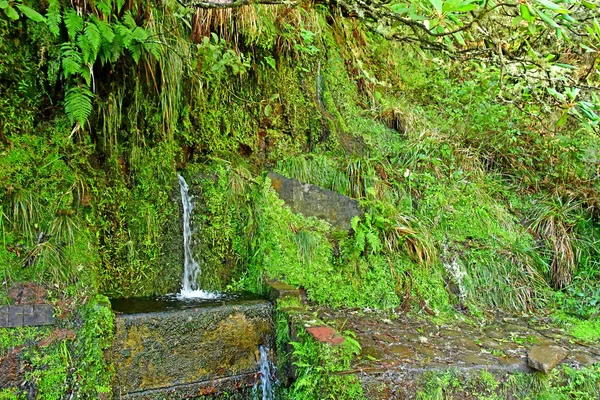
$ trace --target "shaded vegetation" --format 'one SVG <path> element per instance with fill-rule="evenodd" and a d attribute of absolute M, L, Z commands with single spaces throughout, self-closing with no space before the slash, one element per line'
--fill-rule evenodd
<path fill-rule="evenodd" d="M 310 301 L 333 306 L 414 309 L 434 313 L 497 308 L 515 311 L 551 310 L 590 340 L 597 338 L 600 270 L 598 252 L 598 173 L 600 142 L 594 122 L 581 116 L 581 105 L 564 97 L 557 110 L 540 105 L 535 96 L 554 99 L 543 87 L 518 86 L 507 96 L 505 69 L 486 66 L 481 59 L 454 60 L 387 39 L 373 32 L 372 25 L 320 5 L 283 6 L 251 5 L 234 9 L 188 9 L 175 2 L 83 2 L 74 4 L 55 1 L 10 2 L 18 16 L 0 13 L 0 191 L 0 303 L 10 302 L 4 292 L 16 282 L 35 281 L 51 287 L 57 299 L 102 294 L 115 297 L 152 295 L 178 291 L 181 272 L 179 201 L 175 171 L 180 171 L 192 185 L 196 202 L 195 237 L 197 257 L 204 262 L 200 286 L 209 289 L 244 289 L 262 293 L 266 279 L 277 279 L 304 288 Z M 41 352 L 26 353 L 34 370 L 28 379 L 52 399 L 64 393 L 108 393 L 108 374 L 92 381 L 93 370 L 103 369 L 101 351 L 109 342 L 109 313 L 84 307 L 78 310 L 84 321 L 75 343 L 60 342 Z M 332 230 L 328 223 L 293 214 L 277 196 L 263 172 L 270 169 L 360 200 L 365 213 L 348 233 Z M 3 346 L 29 344 L 37 333 L 19 329 Z M 313 393 L 323 382 L 305 368 L 304 390 Z M 310 359 L 317 351 L 308 342 L 295 348 L 299 359 Z M 42 20 L 15 4 L 39 11 Z M 17 396 L 5 390 L 0 396 Z"/>

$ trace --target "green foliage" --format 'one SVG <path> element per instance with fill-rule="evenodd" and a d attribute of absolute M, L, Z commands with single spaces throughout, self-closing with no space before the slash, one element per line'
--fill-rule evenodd
<path fill-rule="evenodd" d="M 285 398 L 294 399 L 360 399 L 364 398 L 361 386 L 356 377 L 352 375 L 343 375 L 343 372 L 349 369 L 352 358 L 360 352 L 360 346 L 351 332 L 346 331 L 344 343 L 339 346 L 333 346 L 317 342 L 302 329 L 298 333 L 298 342 L 291 342 L 293 349 L 292 358 L 297 370 L 298 377 L 286 394 Z"/>
<path fill-rule="evenodd" d="M 77 337 L 73 344 L 73 356 L 77 361 L 76 380 L 72 390 L 82 398 L 95 398 L 101 394 L 110 395 L 112 391 L 112 367 L 104 355 L 112 344 L 114 316 L 110 308 L 110 302 L 105 296 L 97 295 L 89 301 L 81 310 L 81 315 L 83 319 L 83 325 L 78 332 Z"/>
<path fill-rule="evenodd" d="M 541 399 L 582 399 L 595 398 L 599 396 L 600 371 L 597 365 L 575 369 L 564 365 L 555 369 L 548 375 L 538 373 L 532 374 L 519 373 L 499 378 L 484 370 L 479 374 L 461 374 L 453 370 L 443 373 L 430 373 L 424 375 L 422 388 L 417 395 L 418 400 L 464 398 L 464 396 L 474 396 L 479 399 L 502 399 L 518 397 L 526 400 Z"/>

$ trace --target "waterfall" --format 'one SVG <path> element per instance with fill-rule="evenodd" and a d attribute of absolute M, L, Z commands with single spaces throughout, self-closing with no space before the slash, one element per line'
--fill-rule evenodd
<path fill-rule="evenodd" d="M 262 396 L 262 400 L 273 400 L 274 398 L 271 370 L 271 363 L 268 359 L 268 349 L 261 345 L 259 348 L 260 353 L 259 368 L 259 373 L 261 382 Z"/>
<path fill-rule="evenodd" d="M 218 293 L 212 293 L 198 289 L 197 279 L 201 271 L 199 263 L 194 259 L 191 245 L 192 239 L 191 218 L 193 207 L 192 197 L 189 194 L 189 188 L 184 178 L 178 174 L 182 205 L 183 207 L 183 231 L 184 253 L 184 271 L 182 281 L 182 289 L 178 296 L 182 298 L 198 298 L 209 299 L 221 297 Z"/>

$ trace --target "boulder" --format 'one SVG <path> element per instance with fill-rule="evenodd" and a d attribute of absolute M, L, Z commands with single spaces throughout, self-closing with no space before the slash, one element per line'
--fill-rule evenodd
<path fill-rule="evenodd" d="M 353 217 L 362 215 L 362 210 L 360 209 L 358 201 L 324 188 L 302 182 L 296 179 L 290 179 L 274 172 L 269 172 L 268 175 L 271 181 L 273 187 L 280 197 L 295 213 L 299 213 L 307 217 L 315 217 L 326 221 L 335 227 L 344 230 L 351 230 L 351 221 Z"/>
<path fill-rule="evenodd" d="M 568 351 L 560 346 L 554 345 L 537 345 L 532 347 L 528 354 L 528 365 L 534 369 L 545 373 L 549 372 L 564 359 L 566 358 Z"/>

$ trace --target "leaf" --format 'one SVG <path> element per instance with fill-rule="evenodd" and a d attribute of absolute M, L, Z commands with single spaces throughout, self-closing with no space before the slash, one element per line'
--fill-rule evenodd
<path fill-rule="evenodd" d="M 20 4 L 17 4 L 16 7 L 27 17 L 32 20 L 36 22 L 45 22 L 46 20 L 42 15 L 33 9 L 24 5 Z"/>
<path fill-rule="evenodd" d="M 5 10 L 5 13 L 10 19 L 17 20 L 19 19 L 19 15 L 14 8 L 9 5 Z"/>
<path fill-rule="evenodd" d="M 596 10 L 597 6 L 597 5 L 591 2 L 589 2 L 585 0 L 581 0 L 581 4 L 585 7 L 591 10 Z"/>
<path fill-rule="evenodd" d="M 391 10 L 398 14 L 403 14 L 408 12 L 411 11 L 412 7 L 408 7 L 404 4 L 394 4 L 390 6 Z"/>
<path fill-rule="evenodd" d="M 566 122 L 568 118 L 568 114 L 567 110 L 565 110 L 556 125 L 559 127 L 563 126 Z"/>
<path fill-rule="evenodd" d="M 531 14 L 531 13 L 527 4 L 528 3 L 523 3 L 521 4 L 520 5 L 520 13 L 523 19 L 527 21 L 528 22 L 532 22 L 535 20 L 535 16 Z"/>
<path fill-rule="evenodd" d="M 137 25 L 131 13 L 131 11 L 127 11 L 123 17 L 123 23 L 129 28 L 133 30 L 134 29 L 138 26 Z"/>
<path fill-rule="evenodd" d="M 71 123 L 78 122 L 83 126 L 91 114 L 92 112 L 92 103 L 93 95 L 88 86 L 83 84 L 81 85 L 75 85 L 69 88 L 68 89 L 65 96 L 65 112 L 70 119 Z"/>
<path fill-rule="evenodd" d="M 552 18 L 542 11 L 539 10 L 532 6 L 532 10 L 538 15 L 539 15 L 542 20 L 549 26 L 556 29 L 560 29 L 560 27 Z"/>
<path fill-rule="evenodd" d="M 79 74 L 81 69 L 82 63 L 82 58 L 81 54 L 79 50 L 74 44 L 70 43 L 65 43 L 61 46 L 62 64 L 62 68 L 64 77 L 68 78 L 73 75 Z"/>
<path fill-rule="evenodd" d="M 93 51 L 88 39 L 83 35 L 79 35 L 77 38 L 77 42 L 81 50 L 82 62 L 84 64 L 88 64 L 92 59 Z"/>
<path fill-rule="evenodd" d="M 566 14 L 570 11 L 553 2 L 548 0 L 535 0 L 539 3 L 546 8 L 558 13 L 562 14 Z"/>
<path fill-rule="evenodd" d="M 64 15 L 64 22 L 67 29 L 68 34 L 69 38 L 73 41 L 77 35 L 83 30 L 83 21 L 82 17 L 78 15 L 76 11 L 71 9 L 66 11 Z"/>
<path fill-rule="evenodd" d="M 9 6 L 8 1 L 4 0 L 3 0 L 1 1 L 0 2 L 0 9 L 5 9 Z"/>
<path fill-rule="evenodd" d="M 431 3 L 438 14 L 439 15 L 441 15 L 443 12 L 443 5 L 442 0 L 429 0 L 430 4 Z"/>

